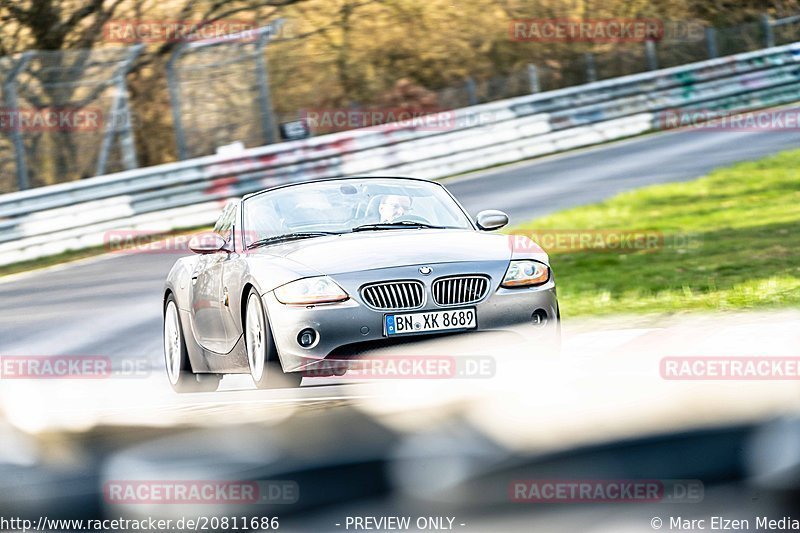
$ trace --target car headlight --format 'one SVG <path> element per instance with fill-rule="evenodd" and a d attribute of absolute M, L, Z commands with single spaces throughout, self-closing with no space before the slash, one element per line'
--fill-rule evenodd
<path fill-rule="evenodd" d="M 541 285 L 547 282 L 550 277 L 550 270 L 548 266 L 537 261 L 531 260 L 515 260 L 510 263 L 501 286 L 503 287 L 510 288 Z"/>
<path fill-rule="evenodd" d="M 286 304 L 301 305 L 340 302 L 348 299 L 349 295 L 337 284 L 329 276 L 317 276 L 319 277 L 306 278 L 291 282 L 279 287 L 274 290 L 275 295 L 279 302 Z"/>

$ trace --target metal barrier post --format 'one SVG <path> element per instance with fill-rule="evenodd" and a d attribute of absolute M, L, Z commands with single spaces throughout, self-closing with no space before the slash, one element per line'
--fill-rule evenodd
<path fill-rule="evenodd" d="M 537 66 L 532 64 L 527 64 L 527 71 L 529 83 L 530 93 L 537 93 L 541 91 Z"/>
<path fill-rule="evenodd" d="M 775 39 L 773 29 L 773 23 L 768 14 L 762 14 L 761 19 L 764 30 L 765 36 L 765 47 L 769 48 L 775 46 Z"/>
<path fill-rule="evenodd" d="M 170 98 L 174 129 L 179 160 L 183 160 L 188 159 L 188 153 L 182 121 L 182 115 L 180 94 L 179 79 L 176 70 L 176 64 L 185 50 L 185 43 L 178 45 L 168 61 L 166 69 L 167 73 L 168 90 Z"/>
<path fill-rule="evenodd" d="M 478 105 L 477 88 L 475 80 L 471 76 L 465 80 L 465 87 L 467 92 L 468 100 L 469 105 Z"/>
<path fill-rule="evenodd" d="M 586 74 L 587 82 L 592 82 L 597 81 L 597 75 L 594 54 L 586 52 L 584 56 L 586 69 Z"/>
<path fill-rule="evenodd" d="M 645 43 L 645 48 L 646 56 L 647 60 L 648 70 L 658 70 L 658 62 L 655 45 L 655 42 L 651 40 L 647 40 Z"/>
<path fill-rule="evenodd" d="M 268 73 L 265 50 L 269 39 L 273 31 L 273 24 L 275 28 L 275 33 L 283 22 L 281 18 L 274 23 L 267 27 L 266 31 L 261 31 L 258 38 L 256 64 L 259 89 L 259 102 L 261 110 L 262 120 L 262 127 L 266 144 L 272 144 L 276 142 L 274 114 L 272 107 Z"/>
<path fill-rule="evenodd" d="M 122 94 L 120 90 L 120 83 L 124 83 L 124 79 L 117 74 L 115 83 L 116 89 L 112 103 L 110 116 L 105 122 L 104 134 L 102 139 L 100 151 L 95 171 L 95 175 L 101 175 L 105 173 L 108 156 L 112 143 L 116 135 L 116 122 L 118 118 L 120 110 L 120 103 L 122 98 Z"/>
<path fill-rule="evenodd" d="M 115 94 L 112 103 L 110 120 L 106 122 L 104 134 L 96 168 L 95 175 L 101 175 L 105 173 L 109 153 L 114 139 L 119 135 L 120 145 L 124 166 L 128 171 L 138 166 L 132 130 L 130 108 L 128 102 L 128 94 L 126 82 L 126 76 L 133 62 L 139 55 L 143 49 L 143 45 L 139 44 L 131 48 L 131 52 L 127 59 L 121 64 L 115 75 Z M 119 120 L 123 120 L 121 129 Z"/>
<path fill-rule="evenodd" d="M 17 116 L 10 128 L 10 133 L 15 152 L 15 162 L 17 177 L 18 189 L 21 191 L 29 188 L 29 180 L 24 142 L 20 130 L 20 124 Z M 7 106 L 12 114 L 12 115 L 18 111 L 18 101 L 16 83 L 16 78 L 21 71 L 25 68 L 32 58 L 32 53 L 26 52 L 21 57 L 9 74 L 4 82 L 4 92 Z"/>
<path fill-rule="evenodd" d="M 126 85 L 123 81 L 120 85 L 121 98 L 120 99 L 120 112 L 125 118 L 123 129 L 119 133 L 119 140 L 122 157 L 122 162 L 125 169 L 130 170 L 138 167 L 138 160 L 136 151 L 135 140 L 132 117 L 129 101 L 129 96 Z"/>
<path fill-rule="evenodd" d="M 135 60 L 141 54 L 144 49 L 144 45 L 138 44 L 131 50 L 131 56 L 121 70 L 125 73 L 121 75 L 122 81 L 120 85 L 121 99 L 120 105 L 126 119 L 123 128 L 120 132 L 120 146 L 122 154 L 123 165 L 127 170 L 138 168 L 138 161 L 135 144 L 134 129 L 129 101 L 129 94 L 126 81 L 126 77 Z"/>
<path fill-rule="evenodd" d="M 708 53 L 708 57 L 711 59 L 716 58 L 720 55 L 718 53 L 717 40 L 716 29 L 712 27 L 707 27 L 705 30 L 705 35 Z"/>

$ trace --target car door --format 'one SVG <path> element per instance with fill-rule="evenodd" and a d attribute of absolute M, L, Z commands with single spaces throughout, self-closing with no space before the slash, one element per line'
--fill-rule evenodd
<path fill-rule="evenodd" d="M 198 262 L 195 270 L 192 275 L 192 311 L 194 320 L 195 334 L 198 343 L 206 349 L 218 353 L 227 353 L 228 339 L 223 317 L 226 296 L 223 285 L 223 277 L 225 266 L 230 259 L 233 235 L 233 226 L 237 204 L 231 202 L 226 207 L 217 222 L 213 231 L 223 237 L 226 242 L 225 250 L 219 252 L 202 256 Z"/>
<path fill-rule="evenodd" d="M 228 255 L 222 266 L 222 294 L 220 310 L 221 319 L 225 330 L 226 340 L 224 347 L 224 353 L 228 353 L 233 350 L 242 335 L 241 304 L 240 298 L 242 293 L 243 281 L 246 277 L 247 262 L 245 248 L 246 244 L 242 239 L 243 232 L 239 230 L 241 222 L 241 212 L 237 203 L 232 230 L 232 240 L 229 248 L 234 251 Z M 239 238 L 243 242 L 236 242 Z"/>

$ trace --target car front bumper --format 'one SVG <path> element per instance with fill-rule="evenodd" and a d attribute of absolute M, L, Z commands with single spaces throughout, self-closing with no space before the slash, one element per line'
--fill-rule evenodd
<path fill-rule="evenodd" d="M 462 265 L 436 265 L 437 278 L 445 275 L 490 272 L 491 283 L 488 295 L 479 303 L 453 307 L 439 307 L 430 296 L 430 280 L 421 278 L 416 267 L 401 267 L 388 272 L 373 271 L 367 278 L 362 274 L 332 276 L 352 297 L 339 303 L 310 306 L 285 305 L 279 302 L 272 291 L 262 295 L 284 372 L 294 372 L 317 368 L 327 357 L 348 358 L 347 345 L 388 340 L 384 328 L 384 315 L 475 308 L 477 317 L 477 328 L 463 331 L 490 331 L 517 330 L 528 323 L 531 329 L 540 329 L 542 325 L 535 325 L 533 315 L 537 311 L 546 313 L 548 324 L 555 324 L 558 311 L 555 283 L 552 277 L 546 284 L 536 287 L 508 289 L 498 286 L 507 265 L 505 261 L 502 266 L 495 265 L 472 265 L 469 269 Z M 378 311 L 367 306 L 361 299 L 359 289 L 363 284 L 390 279 L 417 279 L 423 282 L 428 295 L 422 308 L 411 311 Z M 298 334 L 309 327 L 317 332 L 317 340 L 310 348 L 303 348 L 298 341 Z M 391 337 L 391 339 L 422 339 L 440 332 L 427 332 L 418 334 Z"/>

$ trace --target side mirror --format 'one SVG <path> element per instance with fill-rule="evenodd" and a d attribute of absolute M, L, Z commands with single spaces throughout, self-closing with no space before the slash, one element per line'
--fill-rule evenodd
<path fill-rule="evenodd" d="M 198 254 L 209 254 L 216 253 L 222 250 L 227 242 L 219 235 L 215 233 L 205 233 L 191 238 L 188 246 L 191 251 Z"/>
<path fill-rule="evenodd" d="M 477 213 L 477 225 L 481 230 L 490 231 L 501 228 L 507 225 L 509 221 L 508 217 L 504 212 L 497 210 L 485 210 Z"/>

